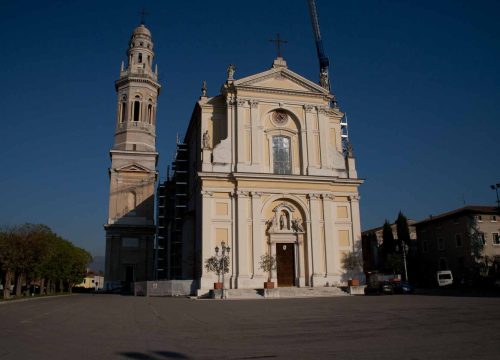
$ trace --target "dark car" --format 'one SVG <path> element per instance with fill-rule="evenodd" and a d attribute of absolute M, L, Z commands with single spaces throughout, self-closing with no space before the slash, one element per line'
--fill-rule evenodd
<path fill-rule="evenodd" d="M 414 292 L 414 289 L 409 283 L 401 281 L 401 282 L 394 283 L 393 286 L 394 293 L 403 294 L 410 294 Z"/>
<path fill-rule="evenodd" d="M 364 291 L 366 296 L 367 295 L 378 295 L 385 294 L 392 295 L 394 292 L 394 287 L 392 283 L 387 281 L 383 281 L 385 282 L 379 282 L 371 284 L 366 287 Z"/>

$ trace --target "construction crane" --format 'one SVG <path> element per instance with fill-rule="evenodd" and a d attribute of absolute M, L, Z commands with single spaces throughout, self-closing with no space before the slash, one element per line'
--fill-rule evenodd
<path fill-rule="evenodd" d="M 318 17 L 316 7 L 315 0 L 308 0 L 309 9 L 311 21 L 315 38 L 316 49 L 319 61 L 320 69 L 320 85 L 324 88 L 330 91 L 329 70 L 329 60 L 324 51 L 321 36 Z"/>
<path fill-rule="evenodd" d="M 315 0 L 308 0 L 309 11 L 313 30 L 320 69 L 320 85 L 332 94 L 332 104 L 333 108 L 338 108 L 338 105 L 335 96 L 332 92 L 329 74 L 329 60 L 324 51 L 320 30 L 318 17 Z M 341 121 L 341 134 L 343 151 L 346 152 L 349 144 L 347 118 L 345 115 Z"/>

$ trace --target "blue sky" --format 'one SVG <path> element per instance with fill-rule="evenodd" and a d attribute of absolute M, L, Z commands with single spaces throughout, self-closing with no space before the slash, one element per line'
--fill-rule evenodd
<path fill-rule="evenodd" d="M 236 79 L 268 69 L 275 56 L 274 47 L 268 40 L 278 32 L 288 41 L 283 53 L 290 69 L 312 80 L 317 81 L 318 66 L 306 0 L 272 1 L 80 1 L 12 1 L 0 0 L 0 27 L 3 34 L 0 65 L 1 91 L 0 102 L 2 126 L 0 130 L 0 225 L 9 225 L 26 222 L 45 223 L 58 233 L 96 255 L 103 255 L 105 240 L 103 226 L 107 217 L 109 182 L 107 171 L 110 164 L 108 152 L 113 142 L 116 96 L 114 87 L 130 34 L 140 19 L 138 13 L 143 5 L 150 14 L 146 21 L 153 35 L 162 88 L 159 100 L 157 142 L 160 155 L 159 168 L 162 179 L 174 152 L 176 133 L 183 135 L 203 80 L 207 81 L 209 95 L 216 95 L 225 78 L 227 64 L 237 64 Z M 500 182 L 498 147 L 500 128 L 500 44 L 499 1 L 339 1 L 317 0 L 324 46 L 331 63 L 333 86 L 342 110 L 348 113 L 351 138 L 357 158 L 358 174 L 367 181 L 361 188 L 361 213 L 363 229 L 381 225 L 386 217 L 394 221 L 400 209 L 411 218 L 419 219 L 467 204 L 494 204 L 496 199 L 489 185 Z"/>

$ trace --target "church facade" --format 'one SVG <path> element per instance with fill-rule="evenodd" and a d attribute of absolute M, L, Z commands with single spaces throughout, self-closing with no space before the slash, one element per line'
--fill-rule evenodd
<path fill-rule="evenodd" d="M 164 277 L 170 279 L 197 279 L 200 294 L 211 288 L 218 276 L 207 271 L 204 264 L 223 244 L 231 248 L 229 273 L 225 277 L 225 288 L 262 288 L 269 275 L 260 268 L 261 257 L 266 254 L 275 256 L 278 264 L 277 270 L 272 271 L 271 278 L 279 286 L 316 287 L 344 283 L 347 279 L 346 270 L 342 266 L 342 257 L 360 247 L 361 235 L 358 186 L 364 181 L 358 178 L 351 147 L 345 151 L 342 146 L 341 121 L 343 114 L 335 104 L 329 90 L 291 71 L 282 57 L 277 57 L 269 70 L 239 79 L 234 79 L 235 67 L 229 66 L 226 80 L 220 94 L 212 97 L 207 96 L 205 84 L 200 99 L 196 104 L 183 142 L 178 145 L 178 155 L 186 161 L 174 168 L 174 175 L 163 185 L 166 208 L 171 201 L 171 211 L 159 211 L 161 226 L 166 231 L 160 232 L 164 247 L 176 251 L 165 251 Z M 183 186 L 182 201 L 176 200 L 176 181 L 179 177 Z M 174 204 L 181 204 L 176 210 Z"/>

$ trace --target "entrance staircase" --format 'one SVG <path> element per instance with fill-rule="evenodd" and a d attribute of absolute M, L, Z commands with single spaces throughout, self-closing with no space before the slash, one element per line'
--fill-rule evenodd
<path fill-rule="evenodd" d="M 346 296 L 350 294 L 336 287 L 305 287 L 301 288 L 295 287 L 282 287 L 280 288 L 272 289 L 265 291 L 262 289 L 227 289 L 225 290 L 226 299 L 253 299 L 276 298 L 302 298 L 325 297 L 329 297 Z M 218 293 L 212 298 L 220 298 L 220 293 Z"/>

